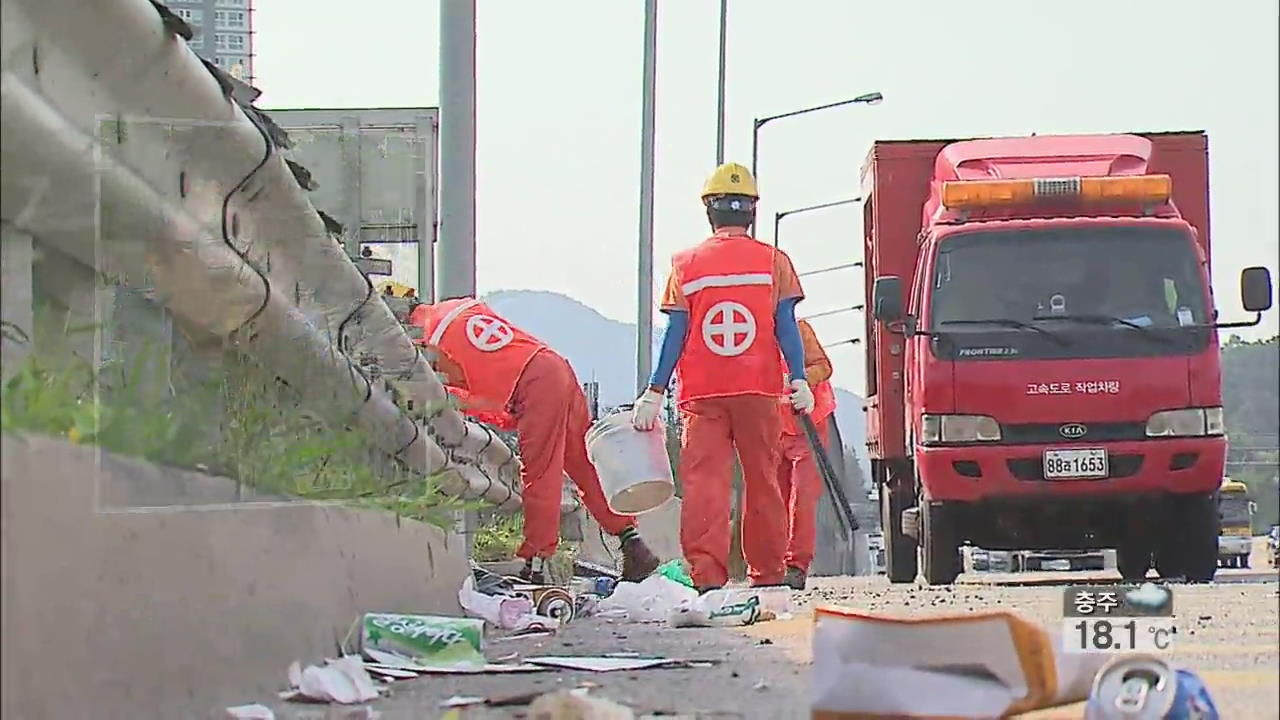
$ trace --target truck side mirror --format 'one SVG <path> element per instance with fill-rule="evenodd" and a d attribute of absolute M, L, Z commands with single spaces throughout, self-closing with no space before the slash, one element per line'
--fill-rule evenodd
<path fill-rule="evenodd" d="M 1273 303 L 1272 284 L 1269 270 L 1265 267 L 1256 266 L 1246 268 L 1242 271 L 1240 288 L 1242 304 L 1245 310 L 1249 312 L 1262 312 L 1270 309 Z"/>
<path fill-rule="evenodd" d="M 902 283 L 900 278 L 896 276 L 880 276 L 874 281 L 873 290 L 873 316 L 879 321 L 886 324 L 898 322 L 904 319 L 904 311 L 902 299 Z M 1270 288 L 1268 283 L 1268 301 Z"/>

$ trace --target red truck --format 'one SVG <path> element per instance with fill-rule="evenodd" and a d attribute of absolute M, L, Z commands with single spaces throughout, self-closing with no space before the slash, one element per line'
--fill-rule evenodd
<path fill-rule="evenodd" d="M 1167 133 L 875 142 L 863 168 L 866 293 L 867 443 L 879 494 L 887 573 L 892 582 L 952 583 L 961 569 L 960 549 L 965 543 L 994 550 L 1116 548 L 1118 570 L 1127 580 L 1145 577 L 1153 564 L 1159 576 L 1201 582 L 1214 578 L 1218 548 L 1217 497 L 1225 462 L 1218 328 L 1256 325 L 1273 301 L 1269 270 L 1250 267 L 1241 274 L 1241 299 L 1253 322 L 1220 323 L 1211 290 L 1207 139 L 1203 132 Z"/>

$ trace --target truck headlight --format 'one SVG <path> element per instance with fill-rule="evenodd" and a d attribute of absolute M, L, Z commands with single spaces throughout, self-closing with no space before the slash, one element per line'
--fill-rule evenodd
<path fill-rule="evenodd" d="M 978 415 L 933 415 L 925 414 L 922 419 L 922 436 L 921 440 L 923 444 L 939 444 L 985 442 L 994 442 L 1001 440 L 1001 431 L 998 423 L 993 417 Z"/>
<path fill-rule="evenodd" d="M 1147 437 L 1186 437 L 1219 436 L 1224 434 L 1223 407 L 1209 407 L 1207 408 L 1190 408 L 1162 411 L 1152 414 L 1147 421 L 1146 432 Z"/>

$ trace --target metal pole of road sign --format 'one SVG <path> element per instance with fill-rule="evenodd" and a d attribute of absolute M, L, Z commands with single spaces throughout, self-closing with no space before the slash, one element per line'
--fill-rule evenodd
<path fill-rule="evenodd" d="M 717 167 L 724 163 L 725 127 L 726 82 L 727 26 L 727 0 L 721 0 L 719 18 L 719 43 L 717 109 L 716 163 Z"/>
<path fill-rule="evenodd" d="M 475 295 L 476 289 L 475 242 L 476 54 L 476 0 L 443 0 L 440 4 L 439 94 L 440 98 L 440 235 L 438 243 L 438 266 L 437 299 L 448 299 Z"/>
<path fill-rule="evenodd" d="M 647 386 L 651 370 L 653 333 L 653 239 L 655 116 L 657 13 L 657 0 L 645 0 L 642 87 L 641 168 L 639 222 L 638 283 L 638 315 L 636 345 L 636 376 L 637 394 Z"/>

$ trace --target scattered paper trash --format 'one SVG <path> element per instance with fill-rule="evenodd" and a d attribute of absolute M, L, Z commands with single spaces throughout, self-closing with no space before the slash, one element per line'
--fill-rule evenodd
<path fill-rule="evenodd" d="M 281 696 L 285 699 L 306 702 L 335 702 L 341 704 L 352 704 L 369 701 L 379 697 L 379 690 L 358 656 L 345 656 L 339 659 L 328 661 L 324 667 L 310 665 L 296 674 L 292 664 L 289 672 L 292 689 Z"/>
<path fill-rule="evenodd" d="M 227 717 L 236 720 L 275 720 L 275 715 L 271 709 L 260 704 L 252 704 L 226 708 Z"/>
<path fill-rule="evenodd" d="M 591 697 L 579 690 L 561 690 L 542 695 L 533 701 L 528 712 L 529 717 L 559 720 L 634 720 L 635 714 L 628 708 L 603 698 Z"/>
<path fill-rule="evenodd" d="M 399 654 L 366 647 L 362 652 L 370 662 L 366 663 L 366 667 L 373 665 L 377 667 L 420 674 L 479 674 L 529 672 L 541 672 L 546 668 L 526 663 L 505 664 L 484 662 L 476 665 L 437 665 L 426 662 L 420 662 Z"/>
<path fill-rule="evenodd" d="M 459 602 L 465 612 L 472 617 L 479 618 L 498 628 L 520 632 L 538 630 L 553 630 L 560 624 L 556 619 L 535 614 L 533 601 L 530 597 L 507 594 L 486 594 L 476 590 L 474 577 L 468 575 L 458 593 Z"/>
<path fill-rule="evenodd" d="M 634 622 L 664 622 L 674 609 L 692 602 L 698 597 L 696 591 L 662 575 L 654 574 L 639 583 L 619 582 L 610 596 L 597 603 L 595 616 L 622 619 Z"/>
<path fill-rule="evenodd" d="M 765 606 L 760 592 L 755 589 L 730 588 L 711 591 L 699 596 L 689 604 L 677 607 L 669 613 L 668 621 L 671 627 L 725 627 L 749 625 L 762 621 L 776 619 L 776 614 Z"/>
<path fill-rule="evenodd" d="M 661 657 L 601 655 L 597 656 L 546 656 L 526 658 L 525 663 L 537 666 L 561 669 L 594 672 L 634 671 L 638 670 L 663 668 L 668 669 L 700 666 L 698 661 Z"/>
<path fill-rule="evenodd" d="M 1109 657 L 1105 653 L 1064 654 L 1055 635 L 1006 611 L 905 619 L 868 615 L 840 608 L 822 607 L 815 612 L 812 675 L 811 712 L 830 719 L 875 716 L 977 718 L 993 718 L 1082 701 L 1088 696 L 1094 675 Z"/>
<path fill-rule="evenodd" d="M 482 652 L 484 619 L 419 615 L 378 613 L 366 613 L 360 619 L 360 647 L 363 652 L 370 649 L 395 653 L 430 666 L 453 667 L 481 667 L 486 662 Z"/>

